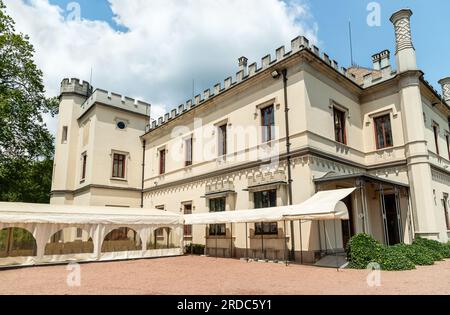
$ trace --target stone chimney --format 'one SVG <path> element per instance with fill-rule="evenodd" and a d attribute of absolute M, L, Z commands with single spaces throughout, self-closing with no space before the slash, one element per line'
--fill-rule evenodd
<path fill-rule="evenodd" d="M 447 77 L 439 81 L 439 83 L 442 87 L 442 94 L 445 101 L 449 104 L 450 104 L 450 77 Z"/>
<path fill-rule="evenodd" d="M 239 63 L 239 71 L 243 71 L 243 75 L 245 76 L 247 75 L 247 71 L 248 59 L 245 57 L 243 56 L 238 59 Z"/>
<path fill-rule="evenodd" d="M 410 18 L 413 13 L 410 9 L 403 9 L 398 11 L 391 16 L 390 20 L 394 26 L 395 30 L 396 40 L 396 61 L 399 74 L 400 73 L 411 70 L 417 70 L 416 52 L 415 51 L 412 40 Z"/>
<path fill-rule="evenodd" d="M 390 67 L 390 52 L 389 50 L 385 50 L 372 56 L 373 65 L 373 69 L 376 70 L 380 70 L 385 68 Z"/>

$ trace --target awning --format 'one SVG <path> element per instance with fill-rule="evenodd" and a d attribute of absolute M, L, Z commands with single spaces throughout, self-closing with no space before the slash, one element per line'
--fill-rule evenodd
<path fill-rule="evenodd" d="M 38 223 L 43 224 L 47 223 L 52 224 L 73 224 L 77 225 L 86 224 L 103 224 L 126 225 L 172 225 L 183 224 L 183 219 L 181 215 L 160 210 L 135 208 L 103 207 L 80 206 L 72 205 L 59 205 L 37 204 L 15 203 L 8 203 L 0 202 L 0 223 L 13 224 L 23 224 Z"/>
<path fill-rule="evenodd" d="M 252 223 L 300 220 L 334 220 L 338 219 L 345 220 L 349 218 L 348 210 L 345 204 L 341 200 L 345 198 L 354 192 L 356 188 L 344 189 L 324 191 L 318 193 L 306 201 L 298 205 L 268 208 L 231 211 L 221 212 L 184 215 L 184 220 L 186 225 L 209 224 L 242 223 Z"/>

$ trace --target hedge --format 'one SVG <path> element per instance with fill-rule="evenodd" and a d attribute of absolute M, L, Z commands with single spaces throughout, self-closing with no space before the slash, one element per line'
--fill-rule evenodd
<path fill-rule="evenodd" d="M 437 241 L 429 240 L 421 238 L 417 238 L 412 245 L 400 244 L 393 246 L 384 246 L 372 237 L 366 234 L 358 234 L 349 241 L 346 251 L 349 262 L 349 268 L 360 269 L 366 269 L 369 264 L 373 262 L 378 263 L 382 270 L 390 271 L 399 270 L 408 270 L 415 269 L 415 265 L 433 265 L 435 261 L 443 260 L 443 258 L 450 258 L 450 243 L 444 244 Z"/>
<path fill-rule="evenodd" d="M 401 247 L 387 246 L 388 247 L 383 247 L 383 249 L 377 260 L 382 270 L 391 271 L 397 271 L 410 270 L 415 269 L 415 265 L 406 255 Z"/>
<path fill-rule="evenodd" d="M 359 234 L 353 237 L 352 237 L 347 246 L 347 257 L 349 261 L 349 267 L 356 269 L 363 269 L 367 268 L 368 264 L 372 262 L 376 262 L 382 251 L 382 245 L 377 241 L 369 235 L 365 234 Z"/>
<path fill-rule="evenodd" d="M 450 258 L 450 247 L 448 244 L 444 244 L 434 240 L 430 240 L 418 237 L 418 238 L 414 240 L 413 244 L 415 245 L 424 247 L 429 249 L 435 252 L 436 260 L 441 260 L 444 258 Z"/>
<path fill-rule="evenodd" d="M 191 243 L 185 246 L 185 253 L 190 254 L 199 255 L 203 255 L 205 250 L 205 245 L 197 244 L 193 244 Z"/>
<path fill-rule="evenodd" d="M 425 247 L 414 245 L 399 244 L 394 246 L 397 250 L 402 252 L 408 259 L 416 265 L 422 266 L 433 265 L 435 261 L 433 254 L 431 250 Z"/>

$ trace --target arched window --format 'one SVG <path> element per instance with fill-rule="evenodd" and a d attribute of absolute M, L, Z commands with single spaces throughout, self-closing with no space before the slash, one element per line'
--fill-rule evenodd
<path fill-rule="evenodd" d="M 6 228 L 0 231 L 0 258 L 11 257 L 19 257 L 36 256 L 37 252 L 37 248 L 36 241 L 32 234 L 28 231 L 24 229 L 20 228 Z"/>
<path fill-rule="evenodd" d="M 165 227 L 167 228 L 160 228 L 154 231 L 154 232 L 152 236 L 149 240 L 147 247 L 149 250 L 154 249 L 165 249 L 174 248 L 178 247 L 174 244 L 173 237 L 173 232 L 171 228 Z"/>
<path fill-rule="evenodd" d="M 142 243 L 140 238 L 137 232 L 132 229 L 126 227 L 122 227 L 114 230 L 109 233 L 105 238 L 102 245 L 102 252 L 110 252 L 133 251 L 137 251 L 142 250 Z"/>
<path fill-rule="evenodd" d="M 58 255 L 81 254 L 88 254 L 94 252 L 94 246 L 92 238 L 90 238 L 87 232 L 79 228 L 66 228 L 57 232 L 52 236 L 48 242 L 45 247 L 45 255 Z"/>

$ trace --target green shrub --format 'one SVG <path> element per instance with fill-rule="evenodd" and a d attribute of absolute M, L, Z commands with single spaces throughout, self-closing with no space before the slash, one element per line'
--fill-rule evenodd
<path fill-rule="evenodd" d="M 349 267 L 356 269 L 364 269 L 372 262 L 376 262 L 378 258 L 382 251 L 382 245 L 372 237 L 366 234 L 359 234 L 353 237 L 352 237 L 347 246 L 347 257 L 349 261 Z"/>
<path fill-rule="evenodd" d="M 193 244 L 191 243 L 185 246 L 185 253 L 190 254 L 199 255 L 203 255 L 205 250 L 205 245 L 197 244 Z"/>
<path fill-rule="evenodd" d="M 381 269 L 387 271 L 395 271 L 410 270 L 415 269 L 415 265 L 406 255 L 402 247 L 390 246 L 386 247 L 383 247 L 382 251 L 376 261 L 380 264 Z"/>
<path fill-rule="evenodd" d="M 418 237 L 414 240 L 413 244 L 419 246 L 425 247 L 433 251 L 434 253 L 434 257 L 435 261 L 439 261 L 443 259 L 444 258 L 450 258 L 450 248 L 442 243 L 438 242 L 438 241 L 426 239 Z"/>
<path fill-rule="evenodd" d="M 416 265 L 423 266 L 429 265 L 433 265 L 434 263 L 433 252 L 429 249 L 425 247 L 414 245 L 399 244 L 394 246 L 395 247 L 400 251 L 411 261 Z"/>

